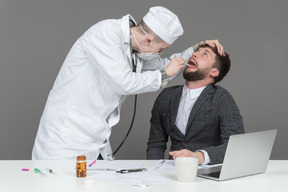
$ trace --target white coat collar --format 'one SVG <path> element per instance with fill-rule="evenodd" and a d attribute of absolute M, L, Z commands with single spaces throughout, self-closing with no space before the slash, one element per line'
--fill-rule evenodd
<path fill-rule="evenodd" d="M 122 21 L 121 28 L 124 33 L 124 42 L 130 44 L 130 31 L 129 22 L 130 18 L 136 25 L 137 23 L 134 19 L 130 14 L 128 14 L 122 17 Z"/>
<path fill-rule="evenodd" d="M 121 20 L 122 20 L 121 23 L 121 29 L 123 33 L 123 39 L 126 49 L 125 47 L 125 52 L 127 56 L 129 61 L 131 64 L 131 69 L 133 68 L 132 65 L 132 59 L 131 54 L 132 52 L 130 42 L 130 32 L 129 19 L 130 19 L 136 24 L 137 24 L 133 17 L 129 14 L 128 14 L 124 16 L 123 16 Z"/>

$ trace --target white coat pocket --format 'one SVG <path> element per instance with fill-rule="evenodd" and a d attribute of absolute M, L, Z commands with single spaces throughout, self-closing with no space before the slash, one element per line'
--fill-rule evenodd
<path fill-rule="evenodd" d="M 92 140 L 95 136 L 97 129 L 100 125 L 100 121 L 86 113 L 82 111 L 75 109 L 69 111 L 69 113 L 64 121 L 64 125 L 62 129 L 62 131 L 63 139 L 66 140 L 67 144 L 72 146 L 76 148 L 84 148 L 90 145 Z"/>

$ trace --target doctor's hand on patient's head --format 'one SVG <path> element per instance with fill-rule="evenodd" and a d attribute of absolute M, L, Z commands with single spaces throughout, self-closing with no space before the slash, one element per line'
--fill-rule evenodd
<path fill-rule="evenodd" d="M 175 58 L 172 58 L 170 62 L 164 71 L 166 72 L 168 77 L 171 77 L 175 75 L 181 70 L 185 67 L 184 66 L 185 60 L 183 58 L 179 57 Z"/>
<path fill-rule="evenodd" d="M 215 47 L 216 45 L 219 54 L 223 56 L 225 56 L 224 49 L 224 48 L 217 39 L 215 40 L 207 40 L 200 42 L 196 45 L 199 45 L 197 46 L 207 44 L 211 47 Z"/>
<path fill-rule="evenodd" d="M 183 149 L 178 151 L 174 151 L 168 152 L 170 153 L 168 154 L 172 156 L 174 160 L 179 157 L 193 157 L 198 159 L 198 164 L 201 165 L 204 161 L 205 160 L 204 153 L 200 151 L 193 152 L 189 150 L 185 149 Z"/>

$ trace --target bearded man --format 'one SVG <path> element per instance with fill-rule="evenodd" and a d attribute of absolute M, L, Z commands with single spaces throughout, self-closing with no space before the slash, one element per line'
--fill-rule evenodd
<path fill-rule="evenodd" d="M 230 136 L 236 134 L 244 133 L 244 127 L 242 117 L 239 109 L 231 94 L 221 86 L 215 85 L 225 77 L 230 69 L 231 63 L 229 55 L 225 52 L 224 56 L 219 54 L 216 47 L 211 47 L 206 44 L 201 44 L 198 48 L 192 55 L 188 62 L 189 66 L 187 66 L 183 73 L 185 84 L 171 87 L 165 89 L 160 93 L 155 102 L 152 112 L 150 133 L 148 141 L 147 154 L 147 159 L 163 159 L 167 146 L 168 139 L 170 138 L 171 144 L 169 151 L 169 159 L 175 159 L 179 157 L 197 157 L 199 165 L 223 163 L 228 141 Z"/>

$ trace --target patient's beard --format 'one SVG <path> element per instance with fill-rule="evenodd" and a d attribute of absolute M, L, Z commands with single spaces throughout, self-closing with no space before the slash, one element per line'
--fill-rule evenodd
<path fill-rule="evenodd" d="M 202 80 L 207 76 L 209 72 L 206 72 L 202 70 L 198 70 L 194 72 L 187 72 L 186 68 L 183 73 L 183 76 L 185 80 L 190 81 L 195 81 Z"/>

